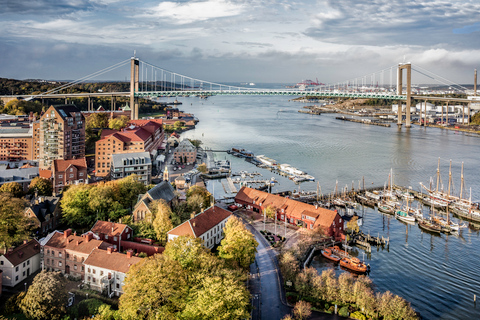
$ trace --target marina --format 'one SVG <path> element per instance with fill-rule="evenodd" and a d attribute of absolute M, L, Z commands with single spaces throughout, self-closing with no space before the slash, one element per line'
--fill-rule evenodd
<path fill-rule="evenodd" d="M 364 191 L 383 191 L 388 172 L 393 168 L 394 181 L 393 190 L 401 189 L 403 194 L 407 191 L 415 196 L 415 200 L 409 200 L 410 208 L 417 208 L 417 202 L 426 218 L 430 213 L 432 207 L 420 201 L 419 196 L 427 197 L 425 190 L 421 190 L 420 182 L 427 183 L 436 170 L 438 157 L 442 158 L 440 165 L 441 173 L 448 173 L 449 159 L 453 159 L 452 166 L 452 175 L 455 186 L 451 193 L 459 195 L 461 162 L 465 165 L 465 179 L 464 198 L 471 198 L 474 204 L 480 197 L 480 173 L 478 169 L 478 137 L 432 128 L 421 128 L 414 126 L 408 130 L 391 127 L 365 126 L 336 120 L 334 115 L 326 113 L 319 117 L 298 113 L 298 105 L 283 98 L 244 98 L 212 97 L 199 107 L 184 102 L 185 109 L 196 114 L 201 120 L 195 129 L 182 134 L 187 137 L 200 139 L 215 150 L 228 150 L 231 146 L 240 145 L 256 154 L 262 154 L 306 171 L 315 178 L 315 182 L 308 181 L 296 184 L 285 176 L 274 173 L 277 183 L 271 187 L 272 192 L 298 191 L 310 193 L 310 201 L 317 201 L 317 184 L 320 184 L 319 197 L 321 202 L 328 203 L 337 181 L 342 185 L 354 183 L 357 194 L 355 199 L 360 204 L 354 209 L 362 219 L 361 231 L 366 234 L 389 238 L 389 246 L 371 246 L 371 254 L 355 244 L 350 254 L 361 258 L 365 252 L 365 262 L 371 265 L 369 276 L 378 291 L 390 291 L 408 300 L 424 319 L 473 319 L 478 317 L 478 310 L 473 303 L 473 294 L 479 294 L 480 275 L 476 269 L 480 257 L 478 250 L 480 243 L 480 223 L 460 221 L 451 207 L 449 211 L 452 221 L 468 225 L 455 233 L 435 234 L 421 230 L 417 224 L 407 224 L 379 211 L 375 200 L 366 197 Z M 270 179 L 273 171 L 253 165 L 243 159 L 224 153 L 217 153 L 218 157 L 223 159 L 225 154 L 232 164 L 232 172 L 244 171 L 261 173 L 264 179 Z M 333 267 L 337 274 L 344 272 L 339 265 L 325 259 L 318 253 L 310 264 L 319 271 Z M 208 181 L 208 187 L 218 200 L 232 195 L 223 194 L 223 189 L 219 181 Z M 435 209 L 435 216 L 445 216 L 446 211 Z M 292 110 L 287 113 L 277 113 L 278 109 Z M 401 203 L 404 199 L 399 194 L 397 201 Z M 404 281 L 407 273 L 409 281 Z"/>

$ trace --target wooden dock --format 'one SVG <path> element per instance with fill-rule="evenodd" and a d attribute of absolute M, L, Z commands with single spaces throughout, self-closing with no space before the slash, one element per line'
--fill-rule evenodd
<path fill-rule="evenodd" d="M 348 118 L 344 116 L 340 116 L 335 118 L 338 120 L 340 120 L 354 122 L 370 125 L 373 125 L 387 127 L 391 127 L 391 124 L 382 122 L 372 121 L 368 119 L 360 119 Z"/>

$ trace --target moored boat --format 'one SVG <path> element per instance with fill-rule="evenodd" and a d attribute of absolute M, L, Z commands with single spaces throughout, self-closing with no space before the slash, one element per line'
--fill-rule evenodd
<path fill-rule="evenodd" d="M 426 231 L 439 234 L 442 230 L 441 226 L 440 226 L 429 221 L 425 219 L 420 221 L 419 220 L 418 224 L 420 228 Z"/>
<path fill-rule="evenodd" d="M 347 257 L 340 260 L 340 265 L 345 268 L 356 273 L 365 273 L 368 271 L 368 267 L 356 257 L 353 257 L 349 258 Z"/>
<path fill-rule="evenodd" d="M 393 214 L 395 213 L 395 209 L 394 207 L 390 205 L 385 202 L 379 202 L 377 205 L 379 211 L 388 214 Z"/>
<path fill-rule="evenodd" d="M 328 259 L 333 261 L 336 262 L 340 261 L 341 258 L 334 253 L 331 248 L 326 248 L 322 250 L 321 249 L 322 256 L 323 256 Z"/>
<path fill-rule="evenodd" d="M 415 222 L 415 216 L 412 215 L 406 211 L 401 210 L 397 210 L 395 213 L 395 217 L 399 220 L 407 222 Z"/>

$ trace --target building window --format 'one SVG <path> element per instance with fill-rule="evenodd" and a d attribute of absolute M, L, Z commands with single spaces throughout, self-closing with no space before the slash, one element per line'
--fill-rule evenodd
<path fill-rule="evenodd" d="M 62 257 L 62 253 L 60 251 L 58 255 L 60 258 Z"/>
<path fill-rule="evenodd" d="M 15 278 L 15 281 L 18 281 L 18 274 Z"/>
<path fill-rule="evenodd" d="M 100 276 L 104 275 L 103 274 L 103 271 L 100 271 Z"/>
<path fill-rule="evenodd" d="M 30 260 L 27 260 L 27 265 L 31 264 L 30 263 Z"/>
<path fill-rule="evenodd" d="M 120 287 L 119 283 L 116 283 L 116 288 L 119 289 Z"/>
<path fill-rule="evenodd" d="M 90 267 L 89 269 L 88 267 L 88 273 L 92 272 L 91 271 Z"/>
<path fill-rule="evenodd" d="M 66 253 L 66 257 L 68 260 L 69 256 L 69 253 Z"/>
<path fill-rule="evenodd" d="M 95 268 L 94 270 L 93 268 L 93 274 L 97 273 L 96 272 Z"/>
<path fill-rule="evenodd" d="M 19 271 L 19 267 L 17 266 L 16 265 L 15 271 L 18 272 Z"/>
<path fill-rule="evenodd" d="M 61 267 L 62 267 L 62 263 L 63 262 L 59 261 L 58 266 Z"/>
<path fill-rule="evenodd" d="M 26 264 L 26 262 L 23 262 L 23 268 L 25 268 Z"/>

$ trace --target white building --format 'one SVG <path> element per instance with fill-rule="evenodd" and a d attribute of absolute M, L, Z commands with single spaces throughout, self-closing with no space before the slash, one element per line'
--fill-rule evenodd
<path fill-rule="evenodd" d="M 202 238 L 204 246 L 210 249 L 219 244 L 223 237 L 223 229 L 227 221 L 232 214 L 231 212 L 216 206 L 213 206 L 181 224 L 168 232 L 168 242 L 179 236 L 191 236 L 195 238 Z"/>
<path fill-rule="evenodd" d="M 124 281 L 127 273 L 132 265 L 141 261 L 143 259 L 141 258 L 133 256 L 133 252 L 129 251 L 125 254 L 114 251 L 113 246 L 106 250 L 98 249 L 94 249 L 83 263 L 85 270 L 85 274 L 84 283 L 90 286 L 90 288 L 97 291 L 106 293 L 109 297 L 116 296 L 120 296 L 123 292 Z"/>
<path fill-rule="evenodd" d="M 139 176 L 139 181 L 143 182 L 146 185 L 151 184 L 152 164 L 149 152 L 136 152 L 134 153 L 130 153 L 112 154 L 111 167 L 111 175 L 112 179 L 120 179 L 128 176 L 132 174 L 135 174 Z"/>
<path fill-rule="evenodd" d="M 34 239 L 29 241 L 25 240 L 23 244 L 1 256 L 0 257 L 0 268 L 2 271 L 2 285 L 12 287 L 24 281 L 26 278 L 40 269 L 40 244 Z"/>

